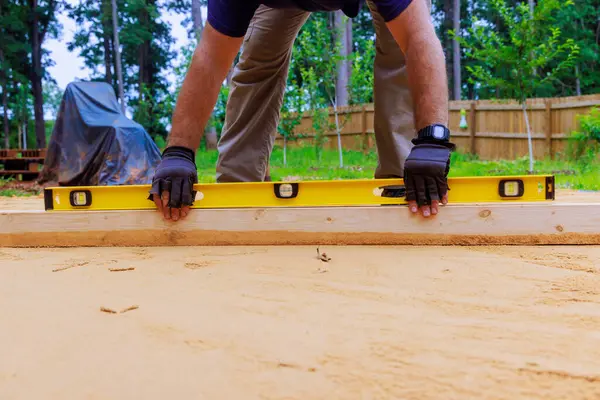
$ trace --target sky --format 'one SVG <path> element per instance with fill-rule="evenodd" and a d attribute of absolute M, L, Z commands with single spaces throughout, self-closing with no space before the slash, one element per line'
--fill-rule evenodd
<path fill-rule="evenodd" d="M 77 54 L 77 50 L 71 54 L 67 48 L 67 43 L 72 40 L 75 31 L 76 25 L 63 11 L 58 18 L 63 27 L 62 32 L 62 36 L 58 39 L 49 39 L 44 43 L 44 47 L 49 50 L 54 61 L 55 65 L 49 68 L 49 72 L 56 81 L 61 90 L 65 89 L 68 83 L 80 79 L 84 79 L 88 77 L 90 72 L 84 65 L 83 59 Z M 162 17 L 171 27 L 171 34 L 176 40 L 176 44 L 172 45 L 174 50 L 188 42 L 186 30 L 182 23 L 184 16 L 171 13 L 170 14 L 164 13 Z M 71 4 L 77 4 L 77 0 L 68 0 L 67 2 Z"/>

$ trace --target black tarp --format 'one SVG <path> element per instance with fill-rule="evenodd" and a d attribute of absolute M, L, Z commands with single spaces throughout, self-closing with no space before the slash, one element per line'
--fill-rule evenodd
<path fill-rule="evenodd" d="M 107 82 L 72 82 L 66 88 L 49 143 L 45 163 L 38 183 L 55 182 L 60 186 L 105 185 L 126 185 L 150 183 L 161 157 L 160 151 L 152 139 L 141 125 L 127 118 L 122 112 L 113 89 Z"/>

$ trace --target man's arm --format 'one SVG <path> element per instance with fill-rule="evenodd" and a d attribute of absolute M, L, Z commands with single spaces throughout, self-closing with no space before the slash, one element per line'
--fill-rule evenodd
<path fill-rule="evenodd" d="M 195 194 L 192 186 L 198 181 L 194 156 L 217 99 L 220 88 L 242 43 L 243 37 L 230 37 L 219 32 L 208 23 L 204 29 L 202 37 L 195 51 L 178 97 L 173 115 L 171 132 L 168 141 L 168 145 L 163 154 L 162 162 L 158 167 L 153 180 L 150 196 L 165 219 L 176 221 L 187 216 Z"/>
<path fill-rule="evenodd" d="M 408 79 L 415 110 L 415 129 L 419 130 L 434 124 L 448 125 L 448 92 L 444 53 L 431 21 L 430 12 L 425 0 L 413 0 L 404 11 L 386 24 L 405 56 Z M 448 200 L 446 175 L 449 167 L 449 150 L 437 144 L 421 144 L 414 148 L 405 163 L 405 184 L 407 188 L 407 198 L 410 210 L 414 213 L 418 212 L 419 205 L 423 215 L 427 217 L 438 212 L 439 200 L 445 205 Z"/>
<path fill-rule="evenodd" d="M 188 148 L 194 151 L 198 148 L 206 125 L 216 103 L 221 86 L 240 48 L 243 38 L 232 37 L 221 34 L 208 23 L 203 31 L 202 38 L 194 53 L 191 64 L 182 85 L 173 115 L 171 132 L 168 141 L 168 146 L 180 146 Z"/>
<path fill-rule="evenodd" d="M 443 49 L 432 24 L 429 10 L 425 0 L 413 0 L 409 6 L 397 17 L 386 24 L 405 55 L 409 83 L 415 106 L 415 126 L 417 130 L 429 125 L 437 123 L 448 125 L 448 112 L 447 79 Z"/>

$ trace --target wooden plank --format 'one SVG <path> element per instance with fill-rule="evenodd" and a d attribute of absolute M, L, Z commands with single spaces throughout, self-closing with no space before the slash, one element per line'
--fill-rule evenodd
<path fill-rule="evenodd" d="M 470 137 L 470 152 L 473 156 L 477 154 L 476 149 L 476 138 L 477 126 L 476 121 L 477 123 L 476 114 L 476 102 L 472 102 L 470 106 L 470 129 L 469 133 Z"/>
<path fill-rule="evenodd" d="M 193 210 L 186 220 L 177 222 L 164 221 L 156 211 L 70 212 L 19 211 L 0 211 L 0 247 L 137 246 L 220 245 L 310 245 L 319 244 L 342 245 L 477 245 L 589 244 L 600 244 L 600 203 L 575 204 L 557 203 L 513 204 L 454 205 L 444 206 L 439 215 L 427 219 L 410 214 L 405 206 L 357 207 Z"/>
<path fill-rule="evenodd" d="M 563 103 L 556 103 L 552 105 L 552 109 L 561 109 L 578 108 L 582 108 L 600 106 L 600 100 L 589 100 L 587 101 L 578 101 Z"/>
<path fill-rule="evenodd" d="M 518 104 L 477 104 L 476 109 L 478 111 L 522 111 L 522 106 Z M 527 104 L 527 110 L 545 110 L 545 105 L 543 104 Z"/>
<path fill-rule="evenodd" d="M 545 117 L 546 121 L 545 120 L 546 126 L 546 141 L 547 153 L 550 159 L 554 158 L 553 157 L 552 146 L 552 129 L 553 131 L 552 122 L 552 103 L 549 99 L 546 102 L 546 113 Z"/>
<path fill-rule="evenodd" d="M 479 132 L 474 135 L 478 138 L 496 138 L 519 139 L 526 139 L 528 138 L 526 133 L 521 133 L 499 132 Z M 532 139 L 546 139 L 546 133 L 531 133 Z"/>

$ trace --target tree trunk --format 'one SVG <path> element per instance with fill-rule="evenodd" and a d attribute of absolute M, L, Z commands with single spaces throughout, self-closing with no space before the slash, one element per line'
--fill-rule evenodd
<path fill-rule="evenodd" d="M 453 0 L 443 0 L 443 15 L 444 15 L 441 28 L 441 33 L 442 37 L 440 38 L 442 43 L 445 56 L 447 60 L 450 60 L 450 54 L 452 50 L 452 40 L 447 32 L 452 28 L 452 4 Z M 448 79 L 448 84 L 451 85 L 453 80 L 452 64 L 446 61 L 445 66 Z M 448 90 L 452 90 L 449 88 L 452 86 L 449 86 Z"/>
<path fill-rule="evenodd" d="M 334 112 L 336 128 L 338 146 L 339 164 L 339 168 L 343 168 L 344 164 L 343 163 L 343 155 L 341 137 L 341 130 L 339 122 L 338 111 L 337 105 L 334 101 Z"/>
<path fill-rule="evenodd" d="M 105 79 L 108 84 L 113 85 L 112 66 L 112 52 L 111 48 L 110 27 L 111 23 L 110 23 L 112 14 L 111 10 L 112 6 L 107 0 L 102 0 L 102 16 L 103 38 L 104 59 L 105 67 Z"/>
<path fill-rule="evenodd" d="M 453 97 L 454 100 L 461 100 L 461 87 L 462 83 L 461 78 L 461 67 L 460 48 L 458 40 L 454 39 L 453 42 Z M 460 0 L 453 0 L 453 29 L 457 35 L 460 33 Z"/>
<path fill-rule="evenodd" d="M 580 75 L 579 68 L 577 64 L 575 67 L 575 72 L 576 94 L 577 96 L 581 96 L 581 92 Z"/>
<path fill-rule="evenodd" d="M 201 0 L 192 0 L 191 8 L 192 10 L 192 21 L 194 34 L 197 40 L 199 41 L 201 37 L 203 29 L 203 23 L 201 9 Z"/>
<path fill-rule="evenodd" d="M 526 100 L 522 103 L 522 107 L 524 115 L 526 126 L 528 138 L 529 156 L 529 174 L 533 173 L 533 164 L 534 166 L 533 151 L 532 140 L 529 120 L 527 112 L 526 104 Z"/>
<path fill-rule="evenodd" d="M 27 149 L 27 141 L 29 125 L 29 117 L 26 112 L 25 117 L 23 123 L 23 128 L 22 149 Z"/>
<path fill-rule="evenodd" d="M 3 117 L 3 121 L 4 139 L 5 147 L 7 150 L 10 146 L 9 137 L 10 130 L 8 118 L 8 85 L 6 77 L 5 65 L 5 61 L 3 49 L 0 48 L 0 84 L 2 88 L 2 97 Z"/>
<path fill-rule="evenodd" d="M 150 37 L 143 41 L 138 50 L 139 76 L 139 90 L 140 102 L 144 101 L 143 117 L 147 122 L 147 128 L 148 132 L 151 136 L 155 136 L 155 125 L 156 119 L 153 110 L 153 100 L 152 96 L 153 92 L 154 74 L 154 63 L 152 57 L 152 42 L 153 38 Z M 153 7 L 155 3 L 154 0 L 146 0 L 146 8 L 142 8 L 141 13 L 139 16 L 140 24 L 146 28 L 148 32 L 152 32 L 152 22 L 150 17 L 150 13 L 147 7 Z"/>
<path fill-rule="evenodd" d="M 535 6 L 535 0 L 528 0 L 531 19 L 533 19 L 534 15 L 533 17 Z M 535 67 L 533 70 L 533 74 L 536 75 L 537 75 L 537 70 Z M 531 57 L 533 60 L 534 56 L 533 52 L 532 51 Z M 535 31 L 533 34 L 535 35 Z"/>
<path fill-rule="evenodd" d="M 348 55 L 352 54 L 353 50 L 353 29 L 352 20 L 348 20 L 348 22 L 346 25 L 346 39 Z M 349 60 L 346 64 L 347 64 L 348 73 L 348 77 L 349 83 L 352 73 L 352 64 Z"/>
<path fill-rule="evenodd" d="M 337 106 L 348 106 L 348 82 L 349 84 L 348 68 L 349 60 L 345 59 L 339 62 L 337 66 L 337 72 L 335 93 L 336 103 Z M 336 11 L 334 14 L 334 27 L 336 34 L 336 38 L 340 43 L 340 57 L 345 58 L 350 54 L 349 45 L 347 41 L 347 26 L 350 20 L 344 22 L 344 15 L 342 11 Z"/>
<path fill-rule="evenodd" d="M 122 112 L 125 113 L 125 104 L 123 84 L 123 75 L 121 65 L 121 57 L 119 40 L 118 27 L 118 16 L 117 11 L 116 0 L 111 0 L 112 14 L 112 19 L 114 42 L 114 56 L 116 64 L 116 71 L 118 82 L 119 94 L 119 98 L 121 105 Z"/>
<path fill-rule="evenodd" d="M 42 49 L 41 45 L 42 39 L 42 35 L 40 32 L 40 19 L 37 10 L 38 4 L 38 0 L 31 0 L 30 8 L 32 15 L 32 23 L 30 27 L 31 38 L 32 70 L 30 75 L 30 79 L 32 86 L 32 91 L 34 99 L 34 110 L 35 122 L 36 144 L 37 148 L 46 148 L 44 113 L 43 112 L 43 102 L 42 79 L 43 75 L 42 58 Z"/>
<path fill-rule="evenodd" d="M 3 84 L 2 90 L 3 90 L 2 100 L 3 108 L 3 117 L 4 139 L 5 147 L 7 150 L 10 146 L 10 141 L 9 137 L 10 131 L 8 116 L 7 89 L 7 85 Z"/>

